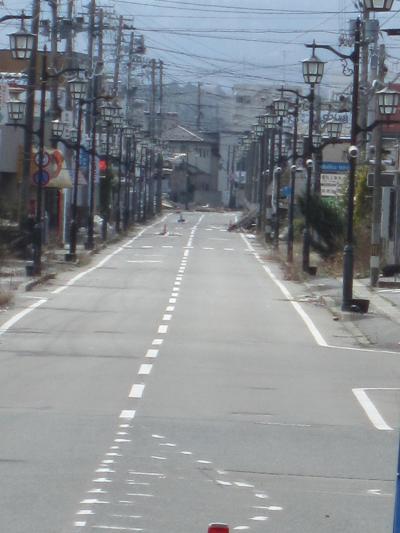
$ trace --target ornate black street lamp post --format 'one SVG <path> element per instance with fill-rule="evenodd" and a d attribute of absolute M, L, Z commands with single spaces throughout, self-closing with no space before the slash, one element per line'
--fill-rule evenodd
<path fill-rule="evenodd" d="M 312 56 L 308 59 L 303 61 L 303 76 L 304 80 L 310 87 L 310 92 L 308 97 L 309 103 L 309 115 L 308 138 L 306 153 L 307 161 L 306 166 L 307 170 L 306 189 L 305 220 L 305 225 L 303 235 L 302 268 L 304 272 L 310 272 L 310 266 L 309 262 L 310 256 L 310 245 L 311 241 L 310 228 L 310 198 L 311 192 L 312 162 L 313 128 L 314 118 L 315 86 L 321 82 L 323 76 L 325 63 L 318 58 L 315 54 L 315 44 L 314 42 Z"/>

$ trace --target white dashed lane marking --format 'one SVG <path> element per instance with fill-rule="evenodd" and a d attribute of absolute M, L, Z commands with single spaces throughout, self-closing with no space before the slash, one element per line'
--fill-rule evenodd
<path fill-rule="evenodd" d="M 141 364 L 140 369 L 139 367 L 138 375 L 149 375 L 152 369 L 153 365 L 151 364 Z"/>
<path fill-rule="evenodd" d="M 136 413 L 135 410 L 122 410 L 120 414 L 119 418 L 124 419 L 132 420 L 135 416 Z"/>
<path fill-rule="evenodd" d="M 129 395 L 130 398 L 134 398 L 138 399 L 142 398 L 144 392 L 145 386 L 145 384 L 134 384 L 132 387 L 130 392 Z"/>

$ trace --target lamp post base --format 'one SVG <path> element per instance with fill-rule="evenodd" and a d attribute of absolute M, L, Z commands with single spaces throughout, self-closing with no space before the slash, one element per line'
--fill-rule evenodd
<path fill-rule="evenodd" d="M 354 255 L 353 246 L 350 244 L 346 244 L 344 248 L 343 259 L 343 282 L 342 303 L 341 307 L 342 311 L 351 311 L 353 304 L 353 271 Z"/>
<path fill-rule="evenodd" d="M 66 262 L 75 262 L 77 260 L 77 256 L 76 253 L 72 253 L 68 252 L 70 253 L 66 253 L 64 257 Z"/>
<path fill-rule="evenodd" d="M 309 230 L 305 227 L 303 234 L 303 239 L 302 260 L 302 269 L 303 271 L 308 273 L 310 268 L 309 261 L 310 263 L 310 234 Z"/>

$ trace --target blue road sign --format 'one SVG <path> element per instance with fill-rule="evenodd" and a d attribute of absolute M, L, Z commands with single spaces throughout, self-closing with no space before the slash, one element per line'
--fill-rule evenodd
<path fill-rule="evenodd" d="M 39 185 L 39 184 L 43 185 L 47 185 L 50 179 L 50 177 L 49 173 L 45 170 L 41 171 L 43 172 L 37 171 L 33 174 L 32 179 L 35 185 Z"/>
<path fill-rule="evenodd" d="M 88 168 L 89 166 L 89 152 L 82 148 L 80 152 L 80 160 L 79 164 L 81 168 Z"/>
<path fill-rule="evenodd" d="M 324 161 L 321 166 L 321 170 L 324 172 L 344 172 L 349 171 L 350 165 L 349 167 L 349 163 L 345 162 L 334 162 Z"/>

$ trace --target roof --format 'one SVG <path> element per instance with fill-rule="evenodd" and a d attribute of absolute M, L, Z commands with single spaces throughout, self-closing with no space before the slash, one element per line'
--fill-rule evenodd
<path fill-rule="evenodd" d="M 163 133 L 162 138 L 163 141 L 192 142 L 208 142 L 204 138 L 197 134 L 183 127 L 178 125 L 178 126 L 172 128 Z"/>

